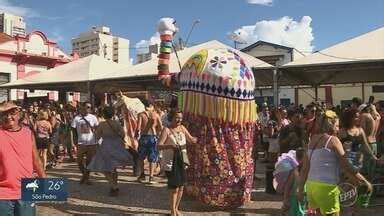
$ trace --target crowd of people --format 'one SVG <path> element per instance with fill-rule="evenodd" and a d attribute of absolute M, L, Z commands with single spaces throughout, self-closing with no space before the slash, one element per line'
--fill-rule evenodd
<path fill-rule="evenodd" d="M 106 105 L 95 108 L 89 102 L 64 104 L 35 102 L 25 106 L 12 102 L 4 102 L 0 104 L 1 127 L 0 132 L 0 138 L 2 142 L 0 148 L 0 189 L 0 210 L 5 210 L 12 215 L 21 215 L 15 212 L 33 213 L 35 208 L 33 204 L 20 202 L 21 192 L 20 179 L 35 176 L 45 177 L 45 171 L 53 168 L 62 161 L 72 162 L 76 161 L 82 176 L 79 184 L 93 185 L 90 176 L 90 172 L 103 173 L 108 181 L 110 186 L 109 196 L 118 196 L 119 192 L 117 168 L 121 168 L 133 165 L 133 173 L 141 183 L 147 183 L 144 168 L 144 160 L 149 161 L 149 178 L 148 183 L 155 184 L 154 175 L 162 174 L 169 177 L 175 160 L 174 152 L 179 151 L 179 164 L 186 152 L 186 139 L 192 143 L 196 141 L 182 125 L 182 113 L 175 109 L 175 99 L 170 113 L 159 105 L 155 105 L 143 98 L 140 103 L 144 106 L 142 111 L 133 117 L 136 123 L 133 139 L 137 141 L 137 147 L 133 142 L 129 142 L 127 135 L 126 115 L 127 107 L 118 103 L 121 95 L 118 91 L 114 105 Z M 173 215 L 177 215 L 183 191 L 183 187 L 186 182 L 184 162 L 177 171 L 179 178 L 174 178 L 169 182 L 171 210 Z M 29 157 L 28 150 L 32 152 L 33 158 Z M 28 163 L 27 170 L 23 168 Z M 163 154 L 158 154 L 161 149 Z"/>
<path fill-rule="evenodd" d="M 257 143 L 260 143 L 259 150 L 265 154 L 264 162 L 276 163 L 275 179 L 280 180 L 280 187 L 276 187 L 284 196 L 284 202 L 283 209 L 287 215 L 305 215 L 304 209 L 297 200 L 304 200 L 304 193 L 310 209 L 318 210 L 321 215 L 340 215 L 340 204 L 339 197 L 340 193 L 339 186 L 340 182 L 348 182 L 358 186 L 364 185 L 365 190 L 361 190 L 358 199 L 373 191 L 370 181 L 377 177 L 377 167 L 382 164 L 380 158 L 383 154 L 383 144 L 384 126 L 382 121 L 384 117 L 384 110 L 379 103 L 375 103 L 372 96 L 366 104 L 360 98 L 353 98 L 351 106 L 343 107 L 328 107 L 323 103 L 312 103 L 305 107 L 300 106 L 282 107 L 273 108 L 263 105 L 259 114 L 259 123 L 260 129 Z M 291 167 L 286 177 L 281 179 L 278 172 L 285 168 L 287 158 L 293 161 L 287 166 Z"/>
<path fill-rule="evenodd" d="M 186 170 L 190 164 L 187 154 L 187 143 L 193 144 L 198 142 L 183 125 L 183 113 L 177 109 L 177 100 L 173 100 L 169 106 L 156 105 L 142 98 L 143 109 L 134 115 L 123 105 L 124 96 L 119 91 L 116 95 L 116 104 L 109 106 L 93 107 L 90 102 L 61 104 L 34 102 L 24 107 L 12 102 L 5 102 L 0 105 L 1 128 L 0 165 L 3 170 L 0 174 L 0 210 L 34 212 L 34 206 L 20 201 L 20 177 L 44 176 L 47 169 L 53 168 L 63 160 L 76 161 L 82 174 L 80 184 L 91 185 L 90 172 L 103 173 L 110 184 L 109 196 L 118 196 L 119 192 L 117 168 L 133 165 L 133 173 L 141 183 L 156 184 L 155 177 L 164 174 L 168 179 L 168 187 L 170 191 L 170 209 L 172 215 L 180 215 L 179 209 L 184 187 L 187 183 Z M 370 97 L 369 103 L 364 103 L 358 98 L 354 98 L 351 105 L 345 108 L 337 107 L 332 108 L 320 103 L 312 103 L 307 106 L 269 107 L 265 104 L 260 107 L 259 118 L 254 145 L 254 159 L 262 159 L 266 162 L 278 164 L 291 153 L 296 164 L 281 184 L 280 192 L 284 193 L 283 210 L 289 215 L 304 215 L 304 207 L 299 203 L 306 197 L 310 209 L 318 209 L 322 215 L 339 215 L 340 209 L 338 183 L 343 180 L 352 182 L 356 185 L 365 185 L 368 191 L 372 191 L 372 186 L 369 182 L 375 175 L 375 168 L 383 152 L 384 132 L 384 109 Z M 147 182 L 144 168 L 145 159 L 149 166 L 149 178 Z M 136 121 L 132 123 L 127 120 L 128 113 Z"/>

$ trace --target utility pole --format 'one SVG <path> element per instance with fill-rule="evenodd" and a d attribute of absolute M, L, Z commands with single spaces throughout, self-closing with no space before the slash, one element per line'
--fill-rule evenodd
<path fill-rule="evenodd" d="M 278 99 L 279 94 L 278 87 L 278 69 L 276 65 L 273 69 L 273 92 L 274 106 L 277 107 L 278 107 L 279 101 L 279 97 Z"/>
<path fill-rule="evenodd" d="M 183 46 L 182 38 L 179 37 L 179 50 L 183 50 L 184 47 Z"/>

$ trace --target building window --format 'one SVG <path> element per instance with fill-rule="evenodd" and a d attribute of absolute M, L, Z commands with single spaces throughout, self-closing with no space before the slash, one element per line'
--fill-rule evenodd
<path fill-rule="evenodd" d="M 372 92 L 375 93 L 384 93 L 384 85 L 376 85 L 372 86 Z"/>

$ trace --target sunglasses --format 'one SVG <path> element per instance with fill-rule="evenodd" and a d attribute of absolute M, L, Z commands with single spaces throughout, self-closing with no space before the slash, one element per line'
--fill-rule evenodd
<path fill-rule="evenodd" d="M 3 112 L 4 113 L 0 113 L 0 118 L 2 118 L 2 119 L 6 118 L 10 115 L 13 116 L 17 116 L 15 115 L 19 114 L 19 110 L 17 109 L 11 109 L 11 110 Z"/>

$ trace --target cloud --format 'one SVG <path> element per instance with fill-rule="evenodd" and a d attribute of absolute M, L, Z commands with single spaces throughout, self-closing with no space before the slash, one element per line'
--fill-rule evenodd
<path fill-rule="evenodd" d="M 0 0 L 0 12 L 6 12 L 21 16 L 29 18 L 38 17 L 40 16 L 38 12 L 30 8 L 19 6 L 17 6 L 12 3 L 8 0 Z"/>
<path fill-rule="evenodd" d="M 273 4 L 273 0 L 248 0 L 246 1 L 250 4 L 257 4 L 261 5 L 270 6 Z"/>
<path fill-rule="evenodd" d="M 314 37 L 312 31 L 311 23 L 312 19 L 308 16 L 303 16 L 300 21 L 295 21 L 291 17 L 285 16 L 281 18 L 276 20 L 267 20 L 259 21 L 254 25 L 244 26 L 228 34 L 229 38 L 239 43 L 241 49 L 260 40 L 268 42 L 282 45 L 295 48 L 301 51 L 308 52 L 312 52 L 314 48 L 312 44 Z"/>
<path fill-rule="evenodd" d="M 157 33 L 156 33 L 148 40 L 140 40 L 135 46 L 136 50 L 136 54 L 142 54 L 149 53 L 149 46 L 151 45 L 160 44 L 160 35 Z"/>

